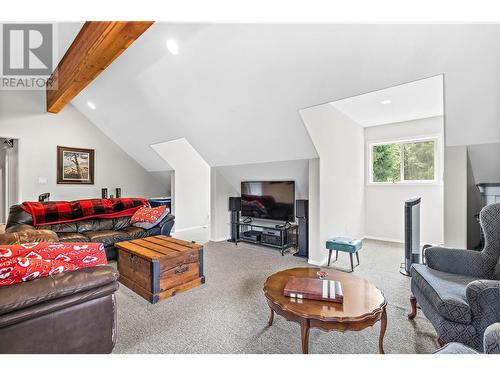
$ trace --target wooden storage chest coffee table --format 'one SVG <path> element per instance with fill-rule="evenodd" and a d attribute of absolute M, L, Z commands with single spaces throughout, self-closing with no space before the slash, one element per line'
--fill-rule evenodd
<path fill-rule="evenodd" d="M 205 279 L 203 272 L 203 246 L 198 244 L 184 241 L 166 236 L 157 236 L 121 242 L 114 244 L 118 249 L 118 259 L 119 281 L 126 286 L 150 302 L 155 303 L 163 299 L 173 296 L 177 293 L 188 290 L 204 283 Z"/>

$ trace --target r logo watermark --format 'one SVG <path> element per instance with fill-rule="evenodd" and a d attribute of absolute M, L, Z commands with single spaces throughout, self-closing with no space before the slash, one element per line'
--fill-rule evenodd
<path fill-rule="evenodd" d="M 48 85 L 50 89 L 58 89 L 52 84 L 47 85 L 48 80 L 54 70 L 54 62 L 56 56 L 54 34 L 54 26 L 51 24 L 3 24 L 1 29 L 2 33 L 1 42 L 2 55 L 1 64 L 0 89 L 8 90 L 45 90 Z"/>

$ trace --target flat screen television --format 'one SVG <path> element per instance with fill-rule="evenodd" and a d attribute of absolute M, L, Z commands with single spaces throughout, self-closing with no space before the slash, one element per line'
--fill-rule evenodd
<path fill-rule="evenodd" d="M 295 219 L 295 181 L 242 181 L 241 186 L 242 210 L 242 216 L 263 219 L 281 221 L 288 221 L 293 222 Z"/>

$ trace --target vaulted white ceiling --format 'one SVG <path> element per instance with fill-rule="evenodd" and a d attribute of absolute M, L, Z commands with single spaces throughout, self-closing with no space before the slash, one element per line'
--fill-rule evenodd
<path fill-rule="evenodd" d="M 443 115 L 443 75 L 436 76 L 356 96 L 332 102 L 331 105 L 342 112 L 358 124 L 364 127 L 368 127 L 386 124 L 402 122 Z"/>
<path fill-rule="evenodd" d="M 57 59 L 57 63 L 61 60 L 64 55 L 69 48 L 75 38 L 78 34 L 84 23 L 85 22 L 63 22 L 55 24 L 55 32 L 57 43 L 57 49 L 56 53 Z"/>
<path fill-rule="evenodd" d="M 500 25 L 256 25 L 155 23 L 73 101 L 73 105 L 149 171 L 170 169 L 149 145 L 184 137 L 213 166 L 311 158 L 317 155 L 298 114 L 299 109 L 444 73 L 445 81 L 447 145 L 500 141 L 500 68 Z M 166 39 L 175 39 L 179 46 L 179 55 L 172 55 L 166 48 Z M 86 105 L 90 100 L 97 106 L 94 111 Z"/>

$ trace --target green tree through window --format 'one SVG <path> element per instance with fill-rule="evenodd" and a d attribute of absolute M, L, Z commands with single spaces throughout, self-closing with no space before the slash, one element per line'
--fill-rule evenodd
<path fill-rule="evenodd" d="M 373 182 L 391 182 L 400 181 L 401 172 L 400 171 L 400 154 L 401 150 L 399 144 L 383 144 L 373 146 Z"/>
<path fill-rule="evenodd" d="M 422 142 L 408 143 L 404 144 L 404 180 L 434 180 L 434 141 Z"/>
<path fill-rule="evenodd" d="M 435 140 L 422 141 L 399 143 L 381 144 L 372 146 L 372 182 L 400 182 L 403 174 L 403 181 L 431 181 L 435 179 Z M 403 165 L 400 164 L 403 159 Z M 403 167 L 403 173 L 400 172 Z"/>

